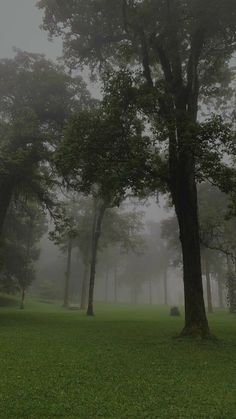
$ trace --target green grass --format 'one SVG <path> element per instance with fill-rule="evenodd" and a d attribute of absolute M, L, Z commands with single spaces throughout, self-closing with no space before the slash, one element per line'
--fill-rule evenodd
<path fill-rule="evenodd" d="M 58 306 L 31 302 L 23 312 L 14 308 L 0 308 L 0 419 L 41 418 L 164 418 L 173 419 L 184 418 L 195 419 L 205 418 L 236 419 L 236 318 L 227 313 L 217 312 L 209 318 L 213 331 L 219 338 L 219 342 L 207 342 L 171 339 L 182 327 L 183 318 L 169 318 L 167 309 L 158 309 L 154 307 L 129 307 L 125 305 L 96 306 L 96 318 L 87 318 L 80 312 L 66 312 Z"/>

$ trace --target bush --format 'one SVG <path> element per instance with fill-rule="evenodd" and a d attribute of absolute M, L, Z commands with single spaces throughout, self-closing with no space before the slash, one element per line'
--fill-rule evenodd
<path fill-rule="evenodd" d="M 178 307 L 174 306 L 175 307 L 171 307 L 170 312 L 170 316 L 180 316 L 181 314 Z"/>

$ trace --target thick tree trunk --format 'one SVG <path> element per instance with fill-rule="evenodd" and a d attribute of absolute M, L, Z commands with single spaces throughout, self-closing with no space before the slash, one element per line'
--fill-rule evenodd
<path fill-rule="evenodd" d="M 235 314 L 236 312 L 236 274 L 233 270 L 229 255 L 227 255 L 227 259 L 228 277 L 227 283 L 228 293 L 228 298 L 227 296 L 229 307 L 229 311 L 231 314 Z"/>
<path fill-rule="evenodd" d="M 0 239 L 2 236 L 4 223 L 7 213 L 11 200 L 13 194 L 14 186 L 14 182 L 12 179 L 6 180 L 8 179 L 2 179 L 0 183 Z"/>
<path fill-rule="evenodd" d="M 102 223 L 106 208 L 106 205 L 102 202 L 98 202 L 96 206 L 95 206 L 93 226 L 92 234 L 92 238 L 91 261 L 90 273 L 89 288 L 89 293 L 87 313 L 88 316 L 93 316 L 94 314 L 93 305 L 94 293 L 94 289 L 96 269 L 97 255 L 99 240 L 100 239 Z"/>
<path fill-rule="evenodd" d="M 201 266 L 200 246 L 197 197 L 197 190 L 194 175 L 194 164 L 191 160 L 191 153 L 182 153 L 178 163 L 178 169 L 176 173 L 176 178 L 172 183 L 172 187 L 176 181 L 174 188 L 172 188 L 172 194 L 179 225 L 183 259 L 183 273 L 185 300 L 185 326 L 180 336 L 199 336 L 204 338 L 209 336 L 209 328 L 205 308 L 203 290 Z"/>
<path fill-rule="evenodd" d="M 64 298 L 63 307 L 68 308 L 69 306 L 69 293 L 70 283 L 71 269 L 71 265 L 72 247 L 72 240 L 70 240 L 68 244 L 67 255 L 67 267 L 65 275 L 65 281 Z"/>
<path fill-rule="evenodd" d="M 88 278 L 89 267 L 90 247 L 90 243 L 88 242 L 84 252 L 83 259 L 84 266 L 83 269 L 83 276 L 82 280 L 81 293 L 80 308 L 81 310 L 85 310 L 86 309 L 88 293 Z"/>
<path fill-rule="evenodd" d="M 21 301 L 20 308 L 22 311 L 24 309 L 25 295 L 25 289 L 22 289 L 21 297 Z"/>
<path fill-rule="evenodd" d="M 211 278 L 210 274 L 209 263 L 207 254 L 206 253 L 204 258 L 205 260 L 205 267 L 206 279 L 207 297 L 208 309 L 208 313 L 213 313 L 212 297 L 211 286 Z"/>
<path fill-rule="evenodd" d="M 167 272 L 167 268 L 164 268 L 163 282 L 164 288 L 164 305 L 168 306 L 168 285 Z"/>

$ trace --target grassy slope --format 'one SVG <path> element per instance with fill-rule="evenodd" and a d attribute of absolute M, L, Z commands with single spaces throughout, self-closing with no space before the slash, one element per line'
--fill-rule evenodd
<path fill-rule="evenodd" d="M 181 327 L 182 319 L 170 318 L 167 311 L 148 307 L 131 308 L 124 306 L 97 307 L 97 316 L 93 319 L 89 319 L 79 312 L 66 312 L 52 305 L 35 304 L 28 307 L 24 312 L 11 308 L 0 308 L 0 418 L 41 418 L 166 418 L 170 419 L 185 418 L 223 418 L 232 419 L 236 417 L 236 318 L 225 313 L 217 313 L 211 316 L 211 325 L 215 333 L 221 339 L 218 343 L 208 342 L 207 343 L 177 340 L 171 338 Z"/>

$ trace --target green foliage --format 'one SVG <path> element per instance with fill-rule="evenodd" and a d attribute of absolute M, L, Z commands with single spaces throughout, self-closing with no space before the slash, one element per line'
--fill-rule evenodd
<path fill-rule="evenodd" d="M 96 192 L 106 203 L 107 207 L 119 205 L 129 190 L 137 194 L 142 194 L 145 189 L 149 188 L 154 189 L 154 185 L 151 186 L 152 173 L 161 165 L 161 160 L 157 151 L 152 148 L 148 137 L 144 135 L 144 126 L 142 120 L 138 118 L 136 104 L 130 96 L 130 89 L 132 92 L 132 77 L 126 72 L 121 72 L 111 77 L 105 86 L 104 99 L 99 107 L 77 113 L 71 120 L 66 130 L 64 139 L 57 152 L 56 161 L 58 169 L 65 178 L 68 184 L 76 190 L 87 194 Z"/>
<path fill-rule="evenodd" d="M 144 227 L 143 222 L 143 213 L 139 211 L 126 211 L 118 209 L 113 208 L 106 211 L 104 218 L 102 230 L 101 244 L 101 248 L 106 247 L 114 246 L 118 246 L 121 252 L 140 252 L 144 245 L 142 235 Z"/>
<path fill-rule="evenodd" d="M 1 139 L 0 146 L 0 193 L 1 199 L 0 222 L 1 226 L 11 198 L 14 193 L 36 196 L 40 202 L 49 207 L 53 204 L 52 199 L 52 190 L 55 183 L 55 173 L 49 165 L 52 161 L 52 153 L 61 136 L 62 129 L 71 112 L 84 107 L 89 103 L 90 97 L 84 83 L 80 77 L 73 78 L 67 75 L 61 66 L 56 65 L 41 55 L 33 54 L 18 51 L 13 59 L 0 59 L 0 135 Z M 5 209 L 3 207 L 6 200 Z"/>
<path fill-rule="evenodd" d="M 35 202 L 21 202 L 23 201 L 17 203 L 13 202 L 8 213 L 4 230 L 4 239 L 2 251 L 2 259 L 3 261 L 0 274 L 0 292 L 15 293 L 20 290 L 26 290 L 31 284 L 35 277 L 34 263 L 38 260 L 40 253 L 39 242 L 42 236 L 47 231 L 45 216 Z"/>
<path fill-rule="evenodd" d="M 234 235 L 236 221 L 235 217 L 230 215 L 230 200 L 228 196 L 217 188 L 207 183 L 203 183 L 199 188 L 199 215 L 200 219 L 201 241 L 202 245 L 216 251 L 221 252 L 225 255 L 234 256 L 236 247 L 235 234 Z"/>

